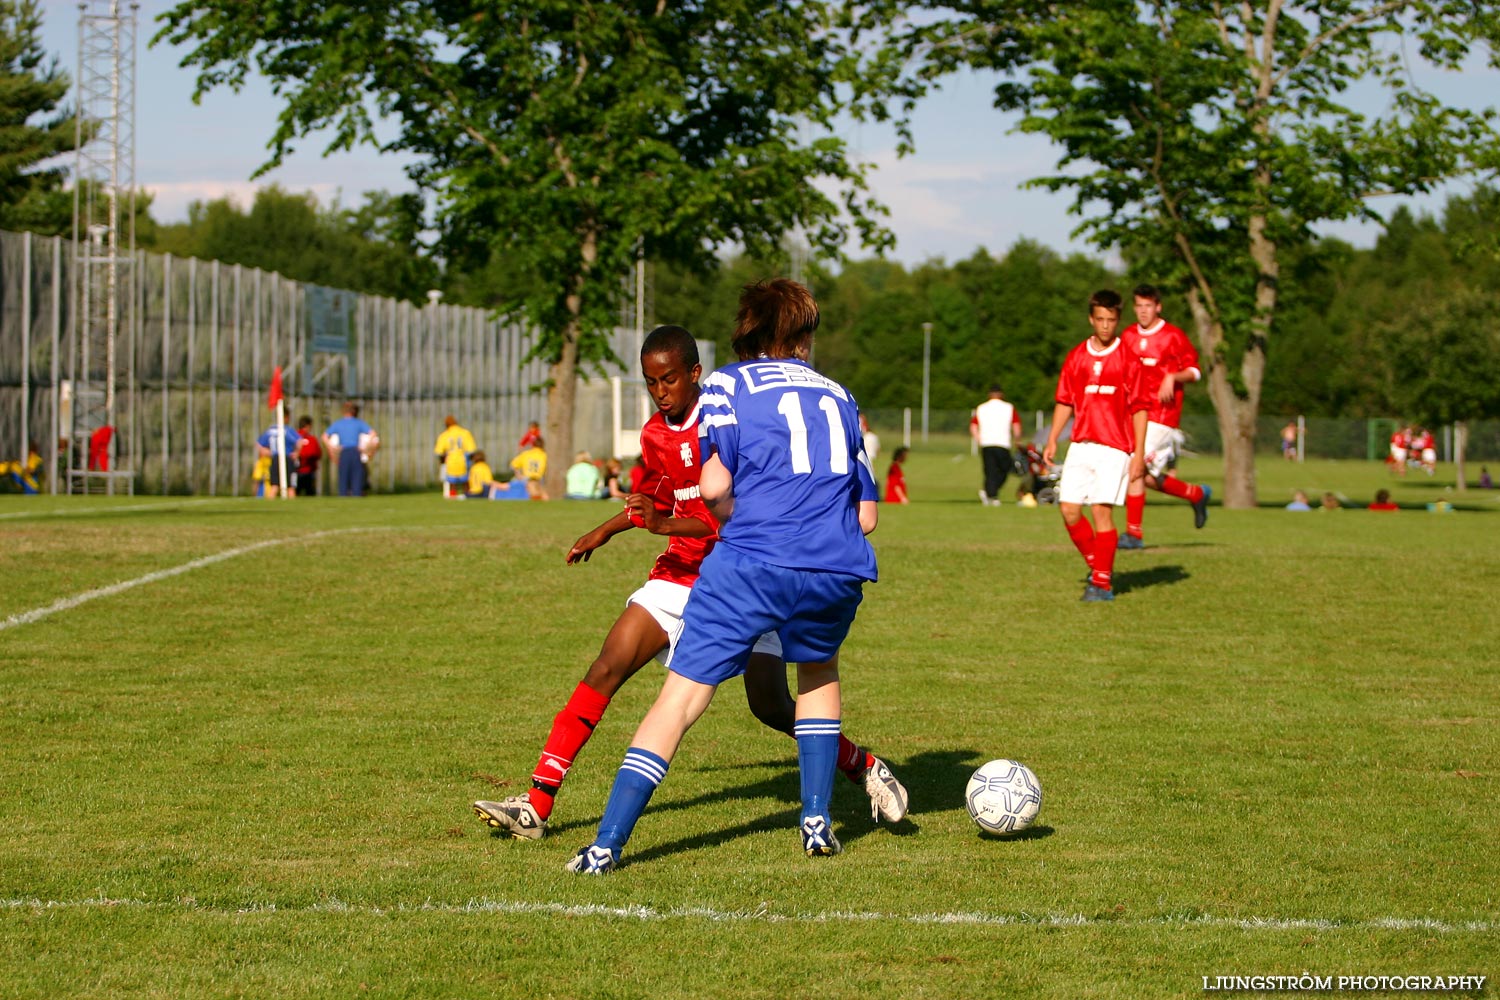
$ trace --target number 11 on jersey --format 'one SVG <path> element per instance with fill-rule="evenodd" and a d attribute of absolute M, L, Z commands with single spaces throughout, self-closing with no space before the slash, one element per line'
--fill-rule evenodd
<path fill-rule="evenodd" d="M 813 470 L 808 441 L 808 431 L 802 408 L 801 397 L 798 392 L 786 392 L 780 397 L 777 409 L 787 422 L 790 438 L 792 472 L 799 474 L 811 474 Z M 849 470 L 848 451 L 844 430 L 836 399 L 827 395 L 820 395 L 818 407 L 827 417 L 830 455 L 829 459 L 830 473 L 844 476 Z"/>

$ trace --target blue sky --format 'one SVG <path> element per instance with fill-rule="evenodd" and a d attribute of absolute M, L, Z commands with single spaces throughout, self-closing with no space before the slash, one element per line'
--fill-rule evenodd
<path fill-rule="evenodd" d="M 990 82 L 974 74 L 956 77 L 920 107 L 913 124 L 918 153 L 898 160 L 891 131 L 874 125 L 852 126 L 845 137 L 860 157 L 877 165 L 872 189 L 891 209 L 890 225 L 899 239 L 893 257 L 909 265 L 937 257 L 957 261 L 982 246 L 998 254 L 1024 236 L 1063 251 L 1094 252 L 1069 236 L 1078 219 L 1067 214 L 1071 196 L 1021 188 L 1024 180 L 1051 171 L 1058 151 L 1042 138 L 1007 134 L 1013 119 L 992 109 Z M 255 79 L 239 94 L 220 89 L 192 104 L 193 74 L 177 67 L 183 53 L 164 45 L 148 48 L 156 14 L 170 6 L 165 0 L 142 0 L 139 13 L 137 66 L 136 179 L 155 196 L 153 215 L 162 222 L 183 220 L 189 203 L 228 195 L 248 205 L 258 184 L 276 183 L 292 191 L 313 191 L 324 204 L 339 195 L 347 205 L 358 202 L 363 191 L 409 189 L 400 160 L 366 151 L 322 157 L 322 142 L 305 141 L 283 166 L 254 183 L 249 176 L 264 161 L 278 106 L 265 81 Z M 79 9 L 76 0 L 45 0 L 44 44 L 76 79 Z M 1434 76 L 1423 81 L 1448 100 L 1463 104 L 1500 100 L 1500 73 L 1476 68 L 1459 75 Z M 1364 246 L 1374 241 L 1376 227 L 1353 224 L 1327 227 L 1323 230 Z M 1416 208 L 1436 212 L 1449 192 L 1466 192 L 1471 185 L 1458 183 L 1437 197 L 1416 200 Z M 1387 212 L 1396 202 L 1388 199 L 1375 207 Z M 1374 105 L 1380 99 L 1373 93 L 1362 98 Z"/>

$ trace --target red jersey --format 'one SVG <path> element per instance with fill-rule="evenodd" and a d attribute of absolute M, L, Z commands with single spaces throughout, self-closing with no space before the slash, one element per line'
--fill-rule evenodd
<path fill-rule="evenodd" d="M 316 437 L 308 430 L 299 429 L 298 433 L 301 439 L 297 455 L 299 462 L 296 472 L 300 475 L 311 475 L 316 473 L 322 454 L 322 449 Z"/>
<path fill-rule="evenodd" d="M 1157 397 L 1165 374 L 1190 370 L 1199 374 L 1198 353 L 1183 330 L 1159 318 L 1157 324 L 1149 330 L 1143 330 L 1138 323 L 1128 327 L 1120 337 L 1139 358 L 1144 369 L 1144 389 L 1150 401 L 1148 421 L 1174 428 L 1179 427 L 1183 404 L 1184 388 L 1182 383 L 1176 383 L 1174 397 L 1165 403 Z"/>
<path fill-rule="evenodd" d="M 640 492 L 652 494 L 658 510 L 665 516 L 696 518 L 717 531 L 718 525 L 700 497 L 699 480 L 701 469 L 698 430 L 699 407 L 696 403 L 681 425 L 673 426 L 660 410 L 653 414 L 642 429 L 640 438 L 643 462 L 647 473 Z M 702 561 L 717 540 L 716 534 L 703 538 L 672 536 L 666 549 L 658 558 L 648 578 L 689 586 L 696 581 Z"/>
<path fill-rule="evenodd" d="M 1410 449 L 1419 452 L 1429 449 L 1435 449 L 1435 440 L 1433 436 L 1430 432 L 1425 431 L 1413 436 L 1410 443 Z"/>
<path fill-rule="evenodd" d="M 893 462 L 888 471 L 886 485 L 885 502 L 892 503 L 900 503 L 907 499 L 906 486 L 902 466 L 898 463 Z"/>
<path fill-rule="evenodd" d="M 1092 442 L 1127 452 L 1134 452 L 1135 443 L 1132 413 L 1150 409 L 1150 401 L 1145 392 L 1144 366 L 1121 338 L 1116 338 L 1107 349 L 1095 351 L 1090 337 L 1071 351 L 1064 363 L 1056 394 L 1056 402 L 1074 407 L 1072 440 L 1076 442 Z"/>
<path fill-rule="evenodd" d="M 543 439 L 539 429 L 528 429 L 519 440 L 518 446 L 519 450 L 523 451 L 533 446 Z"/>

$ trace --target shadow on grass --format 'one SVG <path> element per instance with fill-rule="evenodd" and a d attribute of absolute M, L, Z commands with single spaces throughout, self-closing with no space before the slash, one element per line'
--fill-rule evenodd
<path fill-rule="evenodd" d="M 1053 827 L 1045 825 L 1040 825 L 1028 828 L 1018 833 L 1010 834 L 995 834 L 980 830 L 979 835 L 981 840 L 989 841 L 1013 842 L 1046 839 L 1056 833 Z"/>
<path fill-rule="evenodd" d="M 938 811 L 963 807 L 963 790 L 974 769 L 989 758 L 975 750 L 925 751 L 904 761 L 886 758 L 897 776 L 912 794 L 908 816 L 898 824 L 875 823 L 869 815 L 869 802 L 862 789 L 840 776 L 836 778 L 833 812 L 836 835 L 846 847 L 875 832 L 900 837 L 916 835 L 922 827 L 913 818 L 925 811 Z M 783 831 L 795 850 L 796 830 L 800 817 L 800 780 L 795 765 L 762 780 L 673 802 L 652 803 L 642 821 L 649 822 L 651 814 L 695 808 L 706 804 L 747 799 L 772 799 L 793 804 L 792 808 L 765 814 L 730 827 L 716 829 L 655 846 L 639 853 L 627 853 L 627 863 L 640 863 L 761 833 Z M 586 839 L 597 827 L 600 816 L 549 824 L 549 837 L 577 832 Z M 769 765 L 749 764 L 721 765 L 712 770 L 727 771 Z M 932 788 L 952 790 L 940 796 L 931 795 Z M 1009 839 L 1038 835 L 1030 831 Z"/>
<path fill-rule="evenodd" d="M 1117 594 L 1128 593 L 1132 591 L 1160 585 L 1170 585 L 1189 579 L 1190 575 L 1182 566 L 1173 564 L 1137 570 L 1113 573 L 1114 588 Z"/>

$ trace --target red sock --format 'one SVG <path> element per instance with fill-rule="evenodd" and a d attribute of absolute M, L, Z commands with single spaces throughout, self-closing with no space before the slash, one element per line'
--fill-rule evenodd
<path fill-rule="evenodd" d="M 550 817 L 556 796 L 577 754 L 588 741 L 609 704 L 609 698 L 580 682 L 561 711 L 557 714 L 532 778 L 532 787 L 527 796 L 542 819 Z"/>
<path fill-rule="evenodd" d="M 1143 537 L 1143 516 L 1146 503 L 1146 497 L 1143 491 L 1140 495 L 1133 495 L 1127 494 L 1125 506 L 1126 510 L 1126 525 L 1128 534 L 1138 538 Z"/>
<path fill-rule="evenodd" d="M 1086 517 L 1067 527 L 1070 538 L 1075 546 L 1083 556 L 1087 564 L 1092 567 L 1094 563 L 1094 553 L 1095 549 L 1094 536 L 1094 529 Z"/>
<path fill-rule="evenodd" d="M 863 773 L 865 769 L 873 765 L 873 756 L 840 733 L 837 761 L 837 768 L 842 771 L 852 780 L 858 781 L 863 779 Z"/>
<path fill-rule="evenodd" d="M 1118 539 L 1118 532 L 1112 529 L 1107 532 L 1100 532 L 1095 535 L 1095 547 L 1092 568 L 1091 581 L 1095 586 L 1111 590 L 1112 571 Z"/>
<path fill-rule="evenodd" d="M 1201 499 L 1202 494 L 1201 487 L 1187 484 L 1175 476 L 1164 476 L 1160 481 L 1160 490 L 1168 495 L 1195 503 Z"/>

